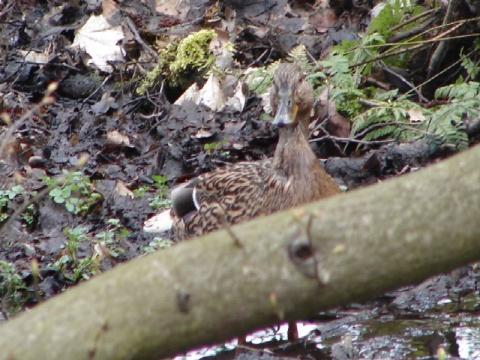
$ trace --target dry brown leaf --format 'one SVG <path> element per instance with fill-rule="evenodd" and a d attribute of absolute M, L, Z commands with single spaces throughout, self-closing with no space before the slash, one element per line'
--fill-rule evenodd
<path fill-rule="evenodd" d="M 204 139 L 212 137 L 214 134 L 209 130 L 203 129 L 199 129 L 195 135 L 192 136 L 195 138 L 200 139 Z"/>
<path fill-rule="evenodd" d="M 115 190 L 119 196 L 129 196 L 132 198 L 134 198 L 134 194 L 131 190 L 127 188 L 123 182 L 124 181 L 118 180 L 117 181 L 115 186 Z"/>
<path fill-rule="evenodd" d="M 425 117 L 421 111 L 422 110 L 416 109 L 409 109 L 407 112 L 409 116 L 411 122 L 416 123 L 420 123 L 424 121 L 425 119 Z"/>
<path fill-rule="evenodd" d="M 106 138 L 105 145 L 116 146 L 130 146 L 130 141 L 128 136 L 119 132 L 119 131 L 115 130 L 108 133 L 107 134 Z"/>

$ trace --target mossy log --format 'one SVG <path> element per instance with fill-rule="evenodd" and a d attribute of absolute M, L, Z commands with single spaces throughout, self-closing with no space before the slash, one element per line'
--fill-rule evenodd
<path fill-rule="evenodd" d="M 156 359 L 181 353 L 198 346 L 221 342 L 253 330 L 288 320 L 307 318 L 322 310 L 353 301 L 360 301 L 404 285 L 418 282 L 434 274 L 447 271 L 480 259 L 480 169 L 478 165 L 480 146 L 420 171 L 380 184 L 263 218 L 178 245 L 124 264 L 62 294 L 0 326 L 0 359 Z"/>

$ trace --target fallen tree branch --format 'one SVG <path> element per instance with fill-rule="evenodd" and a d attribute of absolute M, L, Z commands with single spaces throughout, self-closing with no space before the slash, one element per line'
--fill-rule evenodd
<path fill-rule="evenodd" d="M 243 246 L 238 247 L 226 231 L 220 231 L 135 260 L 120 266 L 45 303 L 0 326 L 0 359 L 156 359 L 184 352 L 195 347 L 224 341 L 247 332 L 281 322 L 314 316 L 317 312 L 354 301 L 361 301 L 403 285 L 415 283 L 439 272 L 444 272 L 480 259 L 480 226 L 480 171 L 476 165 L 480 152 L 479 146 L 427 169 L 374 186 L 253 221 L 231 229 Z"/>

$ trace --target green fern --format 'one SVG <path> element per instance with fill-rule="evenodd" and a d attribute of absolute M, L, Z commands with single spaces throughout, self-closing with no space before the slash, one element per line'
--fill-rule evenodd
<path fill-rule="evenodd" d="M 466 127 L 464 123 L 464 118 L 474 119 L 480 117 L 480 82 L 470 82 L 447 86 L 437 89 L 435 96 L 436 99 L 446 98 L 450 102 L 440 107 L 433 113 L 428 126 L 428 131 L 439 136 L 449 143 L 454 145 L 458 149 L 465 149 L 468 145 L 468 136 L 466 132 Z"/>
<path fill-rule="evenodd" d="M 435 98 L 438 99 L 445 98 L 453 102 L 461 102 L 471 100 L 477 98 L 480 92 L 480 83 L 472 81 L 470 82 L 457 84 L 453 85 L 449 85 L 444 87 L 438 88 L 435 93 Z"/>
<path fill-rule="evenodd" d="M 379 33 L 375 33 L 371 34 L 367 34 L 360 37 L 357 48 L 350 56 L 350 62 L 353 64 L 363 64 L 355 66 L 355 71 L 356 77 L 358 77 L 360 82 L 360 75 L 368 75 L 370 74 L 375 63 L 370 60 L 377 56 L 380 52 L 382 48 L 386 43 L 386 37 Z"/>
<path fill-rule="evenodd" d="M 468 148 L 468 136 L 466 132 L 466 127 L 463 122 L 462 117 L 464 113 L 463 109 L 453 104 L 443 106 L 433 114 L 425 129 L 429 133 L 435 135 L 440 141 L 453 145 L 457 150 L 462 150 Z"/>
<path fill-rule="evenodd" d="M 405 133 L 405 129 L 399 129 L 410 122 L 408 112 L 410 106 L 414 106 L 414 104 L 408 101 L 399 102 L 388 101 L 384 102 L 378 102 L 376 107 L 368 109 L 354 117 L 352 128 L 352 135 L 356 137 L 361 133 L 365 134 L 363 138 L 365 140 L 375 140 L 387 137 L 387 135 L 403 134 L 402 137 L 410 139 L 416 136 L 413 134 Z M 381 130 L 384 126 L 388 130 Z"/>
<path fill-rule="evenodd" d="M 314 85 L 318 87 L 316 93 L 317 94 L 328 89 L 329 99 L 337 103 L 337 109 L 339 112 L 353 116 L 361 111 L 362 107 L 358 102 L 358 98 L 365 98 L 364 91 L 358 88 L 360 84 L 361 77 L 356 77 L 350 66 L 349 58 L 346 55 L 337 53 L 331 53 L 326 59 L 317 63 L 322 70 L 316 72 L 309 77 Z"/>
<path fill-rule="evenodd" d="M 265 68 L 258 68 L 252 71 L 247 74 L 247 81 L 250 91 L 251 91 L 258 95 L 264 94 L 272 85 L 274 74 L 280 63 L 280 61 L 276 61 Z M 310 73 L 313 71 L 314 65 L 310 59 L 308 51 L 304 45 L 299 45 L 290 51 L 287 57 L 288 61 L 299 65 L 306 73 Z M 308 81 L 312 81 L 309 77 Z"/>
<path fill-rule="evenodd" d="M 304 44 L 297 46 L 290 51 L 287 57 L 288 61 L 294 63 L 298 65 L 307 73 L 311 73 L 314 69 L 314 65 L 311 60 L 311 56 L 308 51 Z"/>
<path fill-rule="evenodd" d="M 438 89 L 435 95 L 437 99 L 446 98 L 449 102 L 432 110 L 425 109 L 408 100 L 403 100 L 379 102 L 378 106 L 369 109 L 357 115 L 353 120 L 352 135 L 357 137 L 361 133 L 364 140 L 375 140 L 389 138 L 401 141 L 411 141 L 428 136 L 433 138 L 440 143 L 446 143 L 452 145 L 459 150 L 465 149 L 468 145 L 468 137 L 463 118 L 475 118 L 480 116 L 480 84 L 476 82 L 470 82 L 457 85 L 451 85 Z M 412 122 L 409 115 L 411 111 L 422 114 L 425 120 L 421 122 Z"/>
<path fill-rule="evenodd" d="M 384 3 L 384 7 L 379 13 L 371 22 L 368 29 L 368 34 L 381 33 L 387 37 L 391 35 L 391 28 L 395 25 L 399 24 L 410 17 L 415 16 L 425 11 L 423 7 L 419 5 L 411 5 L 411 0 L 397 0 L 395 1 L 391 1 Z M 410 23 L 401 29 L 406 30 L 418 24 L 414 23 Z"/>
<path fill-rule="evenodd" d="M 477 78 L 478 74 L 480 73 L 480 69 L 478 66 L 478 56 L 475 56 L 475 61 L 471 58 L 472 54 L 478 54 L 480 50 L 480 41 L 478 38 L 474 40 L 473 47 L 469 54 L 465 55 L 463 51 L 465 50 L 462 47 L 460 54 L 460 56 L 462 60 L 462 67 L 467 71 L 468 75 L 471 79 L 473 79 Z"/>
<path fill-rule="evenodd" d="M 271 86 L 273 81 L 273 77 L 275 72 L 279 65 L 279 61 L 271 64 L 265 68 L 258 68 L 251 71 L 246 75 L 248 84 L 249 90 L 258 95 L 264 94 Z"/>
<path fill-rule="evenodd" d="M 329 100 L 336 103 L 338 111 L 351 119 L 352 125 L 351 136 L 357 139 L 362 139 L 367 141 L 380 140 L 412 141 L 426 137 L 430 138 L 439 143 L 451 144 L 460 150 L 468 146 L 468 139 L 463 121 L 464 117 L 475 118 L 480 116 L 480 84 L 476 82 L 461 83 L 438 89 L 435 95 L 436 99 L 445 99 L 445 104 L 432 109 L 426 109 L 414 102 L 398 96 L 398 90 L 382 92 L 374 88 L 361 88 L 365 76 L 370 74 L 375 63 L 375 59 L 381 48 L 385 48 L 387 32 L 381 33 L 369 33 L 359 39 L 356 43 L 346 42 L 333 48 L 329 55 L 322 61 L 315 62 L 304 46 L 298 46 L 289 53 L 288 59 L 302 67 L 309 74 L 308 79 L 314 87 L 317 96 L 323 91 L 328 91 Z M 271 85 L 274 73 L 279 64 L 277 61 L 266 68 L 258 69 L 248 75 L 251 80 L 248 85 L 257 94 L 263 94 Z M 391 5 L 392 18 L 374 26 L 390 28 L 393 21 L 399 22 L 409 10 L 411 14 L 417 12 L 416 8 L 405 9 L 398 5 Z M 469 69 L 469 74 L 474 74 L 475 68 L 474 63 L 464 60 L 464 66 Z M 366 107 L 361 103 L 373 103 L 373 107 Z"/>
<path fill-rule="evenodd" d="M 388 139 L 395 138 L 396 131 L 398 131 L 398 127 L 394 125 L 387 125 L 381 127 L 377 129 L 375 129 L 367 133 L 363 139 L 363 140 L 368 141 L 374 141 L 380 139 Z"/>

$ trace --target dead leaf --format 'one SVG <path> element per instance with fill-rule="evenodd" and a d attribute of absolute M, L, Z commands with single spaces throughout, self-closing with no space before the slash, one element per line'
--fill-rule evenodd
<path fill-rule="evenodd" d="M 134 194 L 131 190 L 126 187 L 123 181 L 119 180 L 118 179 L 115 186 L 115 190 L 119 196 L 129 196 L 132 198 L 134 198 Z"/>
<path fill-rule="evenodd" d="M 425 117 L 421 111 L 422 110 L 416 109 L 409 109 L 407 112 L 409 116 L 411 122 L 416 123 L 422 123 L 425 119 Z"/>
<path fill-rule="evenodd" d="M 121 24 L 123 19 L 120 11 L 118 7 L 116 2 L 113 0 L 102 0 L 102 14 L 107 21 L 113 26 L 117 26 Z"/>
<path fill-rule="evenodd" d="M 113 72 L 113 67 L 107 62 L 124 61 L 124 51 L 117 43 L 125 37 L 122 27 L 118 26 L 114 27 L 107 21 L 103 15 L 95 16 L 94 14 L 81 29 L 79 29 L 75 37 L 72 47 L 77 46 L 86 52 L 91 58 L 88 64 L 92 63 L 101 70 L 107 72 Z"/>
<path fill-rule="evenodd" d="M 326 8 L 316 12 L 309 18 L 309 22 L 315 30 L 319 33 L 325 33 L 334 26 L 338 19 L 333 10 L 329 8 Z"/>
<path fill-rule="evenodd" d="M 232 148 L 236 150 L 242 150 L 244 147 L 244 145 L 240 143 L 235 142 L 232 144 Z"/>
<path fill-rule="evenodd" d="M 179 1 L 177 0 L 156 0 L 157 6 L 156 10 L 160 13 L 166 14 L 174 16 L 179 16 L 180 12 L 176 9 L 179 5 Z M 187 13 L 185 10 L 185 14 Z"/>
<path fill-rule="evenodd" d="M 211 138 L 211 137 L 216 134 L 213 133 L 209 130 L 203 129 L 199 129 L 195 135 L 193 135 L 194 138 L 201 139 L 206 139 Z"/>
<path fill-rule="evenodd" d="M 235 89 L 235 91 L 234 95 L 227 100 L 221 110 L 224 111 L 234 111 L 239 112 L 243 111 L 246 101 L 246 95 L 244 91 L 245 87 L 243 82 L 239 81 Z"/>
<path fill-rule="evenodd" d="M 332 85 L 330 85 L 323 90 L 319 96 L 320 105 L 324 107 L 325 107 L 327 116 L 331 117 L 337 114 L 336 102 L 331 99 L 329 95 L 332 87 Z"/>
<path fill-rule="evenodd" d="M 209 108 L 214 111 L 219 110 L 224 104 L 226 100 L 225 100 L 222 89 L 221 90 L 220 84 L 217 78 L 212 74 L 211 74 L 207 82 L 201 90 L 200 95 L 199 104 L 203 105 Z"/>
<path fill-rule="evenodd" d="M 103 241 L 94 245 L 94 253 L 91 258 L 95 260 L 98 259 L 101 261 L 107 256 L 106 250 L 108 253 L 108 251 L 105 246 L 106 246 L 105 242 Z"/>
<path fill-rule="evenodd" d="M 241 129 L 245 126 L 246 120 L 238 122 L 230 121 L 225 123 L 224 126 L 224 132 L 227 133 L 235 134 L 241 131 Z"/>
<path fill-rule="evenodd" d="M 350 135 L 351 126 L 349 121 L 345 118 L 339 114 L 336 114 L 328 118 L 329 120 L 325 127 L 326 130 L 330 135 L 341 138 L 348 138 Z"/>
<path fill-rule="evenodd" d="M 106 138 L 105 145 L 112 146 L 130 146 L 130 141 L 128 136 L 119 132 L 119 131 L 115 130 L 108 133 L 107 134 Z"/>
<path fill-rule="evenodd" d="M 45 64 L 47 63 L 49 59 L 49 55 L 45 52 L 39 53 L 41 52 L 19 50 L 21 51 L 19 51 L 24 57 L 24 61 L 39 64 Z"/>
<path fill-rule="evenodd" d="M 115 100 L 115 98 L 110 95 L 110 92 L 105 92 L 102 96 L 101 100 L 96 103 L 92 106 L 92 111 L 96 114 L 104 114 L 111 108 L 117 108 Z"/>
<path fill-rule="evenodd" d="M 177 105 L 183 105 L 187 101 L 193 102 L 198 105 L 203 105 L 212 110 L 215 111 L 219 110 L 225 103 L 225 98 L 219 82 L 217 78 L 212 74 L 211 74 L 207 82 L 202 89 L 199 90 L 198 86 L 194 84 L 188 88 L 186 92 L 180 96 L 174 104 Z"/>

